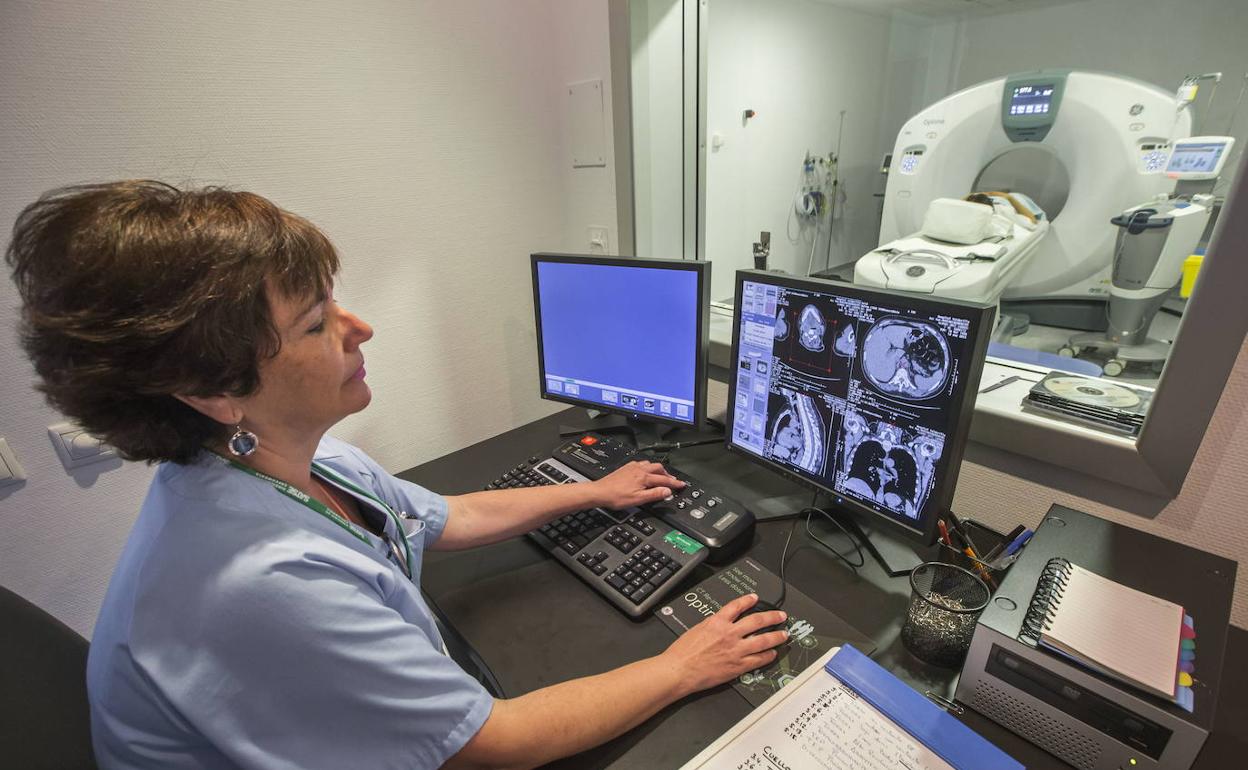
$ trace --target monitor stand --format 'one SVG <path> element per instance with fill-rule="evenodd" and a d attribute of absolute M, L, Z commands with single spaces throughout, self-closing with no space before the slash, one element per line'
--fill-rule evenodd
<path fill-rule="evenodd" d="M 680 427 L 671 425 L 629 418 L 616 414 L 587 410 L 591 417 L 589 421 L 579 425 L 560 424 L 559 433 L 561 437 L 569 437 L 592 431 L 603 434 L 625 434 L 631 436 L 637 448 L 642 449 L 664 443 L 665 438 Z"/>

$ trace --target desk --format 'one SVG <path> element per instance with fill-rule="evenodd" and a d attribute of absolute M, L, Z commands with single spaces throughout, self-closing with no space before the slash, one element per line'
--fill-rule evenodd
<path fill-rule="evenodd" d="M 525 537 L 463 552 L 427 552 L 423 575 L 424 587 L 492 669 L 508 695 L 517 695 L 565 680 L 598 673 L 662 651 L 673 641 L 672 633 L 653 616 L 633 623 Z M 910 592 L 907 578 L 888 578 L 870 556 L 856 574 L 807 538 L 800 523 L 793 537 L 786 576 L 790 583 L 826 606 L 876 642 L 875 660 L 919 691 L 931 690 L 951 698 L 957 673 L 920 663 L 903 648 L 898 634 Z M 749 704 L 728 685 L 685 698 L 609 744 L 550 765 L 557 768 L 676 768 L 749 712 Z M 557 444 L 559 423 L 584 420 L 584 411 L 568 409 L 399 474 L 403 478 L 448 495 L 475 491 L 528 456 L 546 453 Z M 1195 766 L 1204 770 L 1239 766 L 1248 749 L 1248 631 L 1233 628 L 1229 642 L 1215 730 Z M 672 456 L 673 463 L 721 492 L 752 506 L 759 498 L 801 494 L 801 489 L 713 444 L 679 451 Z M 1066 768 L 1065 764 L 970 710 L 962 720 L 1030 768 Z M 791 521 L 760 523 L 748 554 L 778 574 L 780 552 Z M 847 546 L 844 536 L 828 533 L 830 543 Z"/>

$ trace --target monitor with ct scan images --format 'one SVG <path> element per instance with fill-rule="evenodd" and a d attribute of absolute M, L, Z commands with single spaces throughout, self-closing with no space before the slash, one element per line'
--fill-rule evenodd
<path fill-rule="evenodd" d="M 995 312 L 992 306 L 759 271 L 737 272 L 729 409 L 726 442 L 729 449 L 833 498 L 836 508 L 867 524 L 883 523 L 887 529 L 927 545 L 934 541 L 937 520 L 951 504 Z"/>

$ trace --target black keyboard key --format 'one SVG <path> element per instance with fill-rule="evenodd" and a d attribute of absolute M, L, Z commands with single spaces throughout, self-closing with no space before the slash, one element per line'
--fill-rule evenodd
<path fill-rule="evenodd" d="M 650 580 L 654 585 L 662 585 L 675 574 L 675 570 L 668 568 L 664 568 L 657 571 Z"/>
<path fill-rule="evenodd" d="M 559 543 L 560 548 L 570 555 L 575 554 L 580 548 L 580 546 L 570 540 L 564 540 Z"/>
<path fill-rule="evenodd" d="M 634 591 L 630 598 L 635 604 L 640 604 L 654 592 L 655 586 L 648 583 L 645 583 Z"/>
<path fill-rule="evenodd" d="M 602 564 L 598 563 L 594 563 L 591 570 L 594 574 L 600 576 L 606 572 L 606 566 Z"/>
<path fill-rule="evenodd" d="M 628 585 L 626 580 L 618 574 L 612 574 L 606 581 L 611 587 L 617 590 L 621 590 Z"/>

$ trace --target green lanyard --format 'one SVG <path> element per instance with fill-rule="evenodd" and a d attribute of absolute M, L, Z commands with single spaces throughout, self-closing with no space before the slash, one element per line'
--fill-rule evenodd
<path fill-rule="evenodd" d="M 371 548 L 373 543 L 349 521 L 319 501 L 287 483 L 231 459 L 212 453 L 216 457 L 230 466 L 271 484 L 275 489 L 331 521 Z M 388 504 L 324 467 L 313 463 L 312 469 L 336 484 L 373 502 L 390 517 L 403 541 L 403 551 L 399 550 L 394 541 L 382 531 L 381 538 L 390 548 L 405 575 L 410 579 L 413 575 L 411 551 L 398 516 Z"/>

